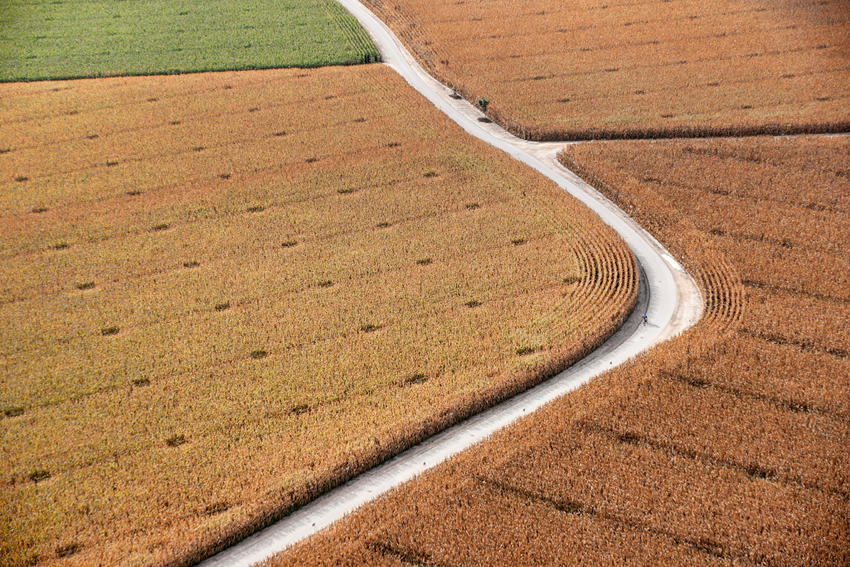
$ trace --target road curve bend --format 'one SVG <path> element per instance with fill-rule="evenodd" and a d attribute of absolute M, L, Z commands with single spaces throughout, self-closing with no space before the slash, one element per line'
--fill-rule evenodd
<path fill-rule="evenodd" d="M 464 99 L 454 99 L 450 90 L 426 72 L 389 28 L 358 0 L 338 0 L 364 27 L 382 54 L 384 62 L 402 76 L 410 85 L 467 132 L 537 170 L 596 213 L 621 236 L 637 258 L 640 274 L 638 303 L 630 318 L 614 335 L 588 356 L 549 380 L 437 434 L 379 466 L 356 477 L 268 527 L 200 563 L 201 567 L 251 566 L 320 531 L 360 506 L 482 440 L 518 419 L 657 344 L 675 336 L 696 323 L 703 314 L 703 301 L 698 287 L 678 262 L 648 233 L 622 211 L 557 161 L 557 153 L 566 143 L 532 142 L 515 137 L 494 123 L 483 121 L 484 115 Z M 649 324 L 642 325 L 642 313 L 647 313 Z"/>

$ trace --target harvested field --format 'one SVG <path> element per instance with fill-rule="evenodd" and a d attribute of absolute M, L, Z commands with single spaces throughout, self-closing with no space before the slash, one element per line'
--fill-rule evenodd
<path fill-rule="evenodd" d="M 540 140 L 667 137 L 847 131 L 850 127 L 850 9 L 843 0 L 726 0 L 719 2 L 684 0 L 614 3 L 604 0 L 514 2 L 510 0 L 483 1 L 364 0 L 401 38 L 430 73 L 474 103 L 481 97 L 490 101 L 488 115 L 519 137 Z"/>
<path fill-rule="evenodd" d="M 181 565 L 197 560 L 422 438 L 554 373 L 594 348 L 617 328 L 637 300 L 635 259 L 615 234 L 556 186 L 495 150 L 470 138 L 384 66 L 353 67 L 0 85 L 0 387 L 0 564 L 13 566 L 67 564 Z"/>
<path fill-rule="evenodd" d="M 587 143 L 566 147 L 560 159 L 632 214 L 682 260 L 698 280 L 706 299 L 706 318 L 684 334 L 571 394 L 371 505 L 322 534 L 273 559 L 268 565 L 353 565 L 366 556 L 370 564 L 463 565 L 703 565 L 846 566 L 850 561 L 850 381 L 848 301 L 834 277 L 848 272 L 846 252 L 850 239 L 846 224 L 850 136 Z M 805 282 L 780 281 L 759 266 L 772 249 L 771 264 L 779 274 L 807 274 Z M 745 221 L 759 207 L 767 232 L 733 236 L 744 230 L 760 230 Z M 783 222 L 786 211 L 793 211 L 792 221 Z"/>
<path fill-rule="evenodd" d="M 83 3 L 48 0 L 5 0 L 0 6 L 0 81 L 12 81 L 194 72 L 218 70 L 254 69 L 369 63 L 381 58 L 364 29 L 334 0 L 208 0 L 190 3 L 173 0 L 149 0 L 132 2 L 109 0 L 87 0 Z"/>

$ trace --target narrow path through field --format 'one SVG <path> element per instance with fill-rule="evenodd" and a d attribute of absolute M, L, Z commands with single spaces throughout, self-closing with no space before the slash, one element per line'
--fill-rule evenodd
<path fill-rule="evenodd" d="M 650 235 L 625 214 L 557 161 L 556 154 L 565 144 L 530 142 L 513 136 L 486 118 L 465 100 L 453 98 L 450 90 L 426 73 L 387 26 L 357 0 L 339 0 L 363 25 L 382 54 L 384 62 L 396 71 L 415 89 L 470 134 L 500 149 L 546 176 L 595 212 L 623 238 L 638 260 L 641 278 L 637 308 L 621 329 L 589 356 L 546 382 L 450 428 L 402 453 L 384 464 L 353 479 L 265 529 L 201 563 L 204 567 L 252 565 L 323 529 L 360 506 L 478 442 L 507 425 L 608 370 L 695 324 L 702 316 L 703 302 L 696 284 L 673 257 Z M 641 314 L 648 314 L 649 325 L 641 325 Z"/>

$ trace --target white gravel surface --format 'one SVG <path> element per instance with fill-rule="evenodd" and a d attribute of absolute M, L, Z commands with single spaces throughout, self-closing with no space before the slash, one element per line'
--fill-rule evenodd
<path fill-rule="evenodd" d="M 452 98 L 450 90 L 427 74 L 385 24 L 357 0 L 337 0 L 360 21 L 382 53 L 385 63 L 395 70 L 415 89 L 470 134 L 500 149 L 543 174 L 594 211 L 623 238 L 638 259 L 641 276 L 638 305 L 632 315 L 618 332 L 586 358 L 549 380 L 488 410 L 452 427 L 331 491 L 285 518 L 200 564 L 205 567 L 253 565 L 316 533 L 372 499 L 425 471 L 547 403 L 575 389 L 589 380 L 695 324 L 702 315 L 703 300 L 695 283 L 674 258 L 650 235 L 619 209 L 557 161 L 556 154 L 566 144 L 531 142 L 515 137 L 495 124 L 479 121 L 484 115 L 466 101 Z M 641 314 L 648 314 L 649 325 L 641 325 Z"/>

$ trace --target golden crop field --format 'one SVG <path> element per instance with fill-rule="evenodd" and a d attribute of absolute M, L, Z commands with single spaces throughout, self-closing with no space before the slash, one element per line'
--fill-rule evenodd
<path fill-rule="evenodd" d="M 843 566 L 850 564 L 850 309 L 850 260 L 846 252 L 850 243 L 850 135 L 830 137 L 751 138 L 686 141 L 594 142 L 566 147 L 560 159 L 618 203 L 684 261 L 704 292 L 706 317 L 687 332 L 563 398 L 292 550 L 275 558 L 269 565 L 580 565 Z"/>
<path fill-rule="evenodd" d="M 615 330 L 636 302 L 637 273 L 632 254 L 613 232 L 551 182 L 468 136 L 407 86 L 390 68 L 370 66 L 0 85 L 0 557 L 2 565 L 184 565 L 207 555 L 441 428 L 535 383 L 583 356 Z"/>
<path fill-rule="evenodd" d="M 664 137 L 846 131 L 850 125 L 850 7 L 844 0 L 720 0 L 661 0 L 613 3 L 608 0 L 539 0 L 520 2 L 509 0 L 365 0 L 400 37 L 429 72 L 473 102 L 482 97 L 490 101 L 488 115 L 520 137 L 543 140 Z"/>

